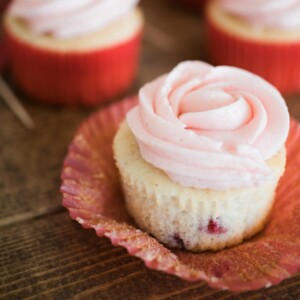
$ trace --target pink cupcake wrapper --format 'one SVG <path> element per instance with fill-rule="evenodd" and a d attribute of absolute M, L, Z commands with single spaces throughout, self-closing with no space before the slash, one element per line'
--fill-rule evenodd
<path fill-rule="evenodd" d="M 126 248 L 129 254 L 139 257 L 144 261 L 147 267 L 177 276 L 188 281 L 205 280 L 212 288 L 226 289 L 237 291 L 253 290 L 274 285 L 298 272 L 300 265 L 300 185 L 299 181 L 300 169 L 300 126 L 295 120 L 291 120 L 291 128 L 287 144 L 287 166 L 285 174 L 279 184 L 274 208 L 269 222 L 261 233 L 237 246 L 214 253 L 212 252 L 194 253 L 182 250 L 168 248 L 136 227 L 127 212 L 123 199 L 122 191 L 117 171 L 112 155 L 112 140 L 120 122 L 125 116 L 127 111 L 137 103 L 136 98 L 131 98 L 118 103 L 96 113 L 84 122 L 77 132 L 69 148 L 68 154 L 65 160 L 61 176 L 62 180 L 61 191 L 63 195 L 63 205 L 69 210 L 71 218 L 78 221 L 85 228 L 93 228 L 98 236 L 107 236 L 113 244 Z"/>

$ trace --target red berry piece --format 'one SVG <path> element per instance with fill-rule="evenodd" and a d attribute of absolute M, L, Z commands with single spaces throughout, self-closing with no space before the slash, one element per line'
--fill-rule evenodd
<path fill-rule="evenodd" d="M 212 217 L 209 221 L 208 226 L 207 224 L 206 232 L 210 234 L 222 234 L 227 232 L 227 229 L 221 226 L 218 220 L 218 218 L 216 219 L 212 219 Z"/>
<path fill-rule="evenodd" d="M 173 239 L 176 243 L 176 246 L 181 249 L 185 249 L 184 241 L 183 240 L 177 232 L 175 235 L 174 233 Z"/>

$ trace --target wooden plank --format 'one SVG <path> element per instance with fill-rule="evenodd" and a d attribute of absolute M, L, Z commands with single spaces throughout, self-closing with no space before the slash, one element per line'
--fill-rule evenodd
<path fill-rule="evenodd" d="M 23 98 L 24 105 L 34 119 L 37 125 L 35 131 L 29 132 L 23 128 L 3 103 L 0 102 L 0 288 L 0 298 L 5 299 L 41 298 L 60 299 L 75 297 L 79 299 L 245 299 L 300 299 L 300 274 L 272 288 L 255 292 L 237 294 L 211 289 L 201 282 L 187 283 L 175 277 L 147 269 L 139 259 L 127 255 L 125 249 L 113 247 L 106 238 L 98 239 L 92 231 L 86 231 L 70 220 L 66 212 L 61 213 L 61 197 L 58 191 L 60 183 L 59 176 L 63 159 L 74 132 L 79 124 L 93 110 L 50 107 L 31 103 Z M 151 26 L 150 31 L 146 29 L 140 68 L 136 83 L 127 94 L 135 93 L 142 84 L 169 70 L 180 61 L 190 59 L 206 59 L 203 20 L 196 14 L 191 14 L 174 5 L 173 1 L 151 0 L 140 2 Z M 300 96 L 286 98 L 291 114 L 300 120 Z M 160 45 L 161 36 L 165 36 L 168 42 Z"/>
<path fill-rule="evenodd" d="M 107 238 L 98 238 L 93 231 L 84 229 L 75 222 L 71 221 L 69 215 L 65 212 L 17 224 L 0 229 L 0 299 L 23 299 L 29 297 L 36 297 L 42 299 L 64 299 L 76 296 L 79 299 L 209 299 L 262 299 L 262 295 L 266 299 L 297 299 L 300 295 L 300 275 L 285 281 L 283 284 L 261 291 L 236 294 L 218 290 L 212 290 L 203 282 L 190 283 L 169 275 L 147 269 L 139 259 L 129 256 L 123 248 L 112 246 Z"/>
<path fill-rule="evenodd" d="M 0 226 L 19 220 L 26 219 L 31 216 L 38 215 L 51 211 L 60 205 L 61 197 L 59 193 L 60 179 L 60 171 L 63 159 L 66 153 L 68 144 L 71 140 L 75 130 L 81 120 L 87 116 L 90 111 L 83 111 L 79 109 L 65 109 L 51 108 L 43 106 L 26 103 L 26 107 L 30 112 L 36 123 L 36 129 L 31 132 L 25 129 L 14 117 L 7 107 L 0 107 L 0 121 L 6 126 L 1 126 L 0 133 L 0 203 Z"/>
<path fill-rule="evenodd" d="M 288 106 L 291 117 L 296 118 L 300 123 L 300 94 L 298 95 L 290 96 L 286 96 L 284 97 Z"/>

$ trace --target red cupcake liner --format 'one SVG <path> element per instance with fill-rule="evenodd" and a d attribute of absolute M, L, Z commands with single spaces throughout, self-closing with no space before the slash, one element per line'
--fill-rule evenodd
<path fill-rule="evenodd" d="M 225 30 L 211 20 L 208 13 L 207 18 L 207 27 L 209 51 L 211 62 L 216 65 L 227 65 L 236 66 L 250 71 L 264 78 L 279 89 L 283 93 L 295 93 L 300 91 L 300 79 L 299 75 L 300 69 L 300 38 L 298 42 L 262 42 L 240 37 Z"/>
<path fill-rule="evenodd" d="M 187 281 L 205 280 L 211 287 L 236 291 L 253 290 L 277 284 L 299 271 L 300 265 L 300 184 L 299 180 L 300 172 L 300 126 L 295 120 L 291 121 L 290 133 L 286 144 L 287 150 L 287 162 L 286 171 L 279 184 L 274 207 L 270 220 L 261 233 L 237 246 L 214 253 L 213 252 L 193 253 L 188 251 L 168 248 L 161 244 L 155 239 L 137 228 L 127 212 L 123 197 L 119 176 L 112 155 L 112 141 L 119 124 L 129 109 L 136 105 L 136 98 L 131 98 L 118 103 L 96 113 L 83 123 L 75 135 L 65 159 L 61 176 L 62 180 L 61 191 L 63 195 L 63 206 L 69 210 L 72 219 L 76 220 L 86 228 L 93 228 L 98 236 L 107 236 L 113 244 L 125 247 L 129 253 L 142 259 L 147 267 L 175 275 Z"/>
<path fill-rule="evenodd" d="M 40 102 L 63 105 L 78 105 L 93 106 L 122 94 L 128 89 L 133 82 L 136 74 L 141 40 L 141 32 L 139 32 L 129 39 L 119 44 L 104 49 L 81 52 L 73 52 L 63 53 L 52 50 L 48 50 L 36 47 L 17 39 L 7 28 L 6 31 L 6 40 L 10 56 L 11 69 L 12 75 L 18 87 L 31 98 Z"/>

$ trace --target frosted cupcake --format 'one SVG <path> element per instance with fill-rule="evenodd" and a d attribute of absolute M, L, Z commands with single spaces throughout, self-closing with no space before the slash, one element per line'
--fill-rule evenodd
<path fill-rule="evenodd" d="M 203 62 L 191 61 L 180 64 L 167 75 L 164 75 L 142 87 L 139 93 L 139 105 L 130 111 L 115 137 L 113 146 L 115 159 L 120 172 L 128 211 L 140 227 L 168 246 L 188 249 L 192 251 L 217 250 L 240 243 L 244 239 L 250 237 L 262 229 L 271 211 L 277 184 L 285 169 L 285 142 L 289 128 L 289 114 L 284 101 L 279 92 L 271 85 L 261 78 L 249 72 L 233 67 L 214 67 Z"/>
<path fill-rule="evenodd" d="M 29 0 L 16 0 L 11 3 L 5 17 L 4 24 L 11 61 L 11 71 L 16 84 L 29 96 L 38 101 L 56 104 L 71 104 L 94 105 L 123 93 L 129 88 L 133 81 L 136 73 L 143 21 L 142 14 L 136 6 L 138 0 L 46 0 L 41 1 Z"/>
<path fill-rule="evenodd" d="M 281 92 L 292 93 L 300 91 L 300 82 L 298 74 L 300 69 L 300 0 L 288 0 L 211 0 L 208 5 L 206 14 L 207 16 L 209 43 L 211 59 L 214 64 L 221 64 L 232 65 L 247 69 L 263 77 L 277 87 Z"/>

